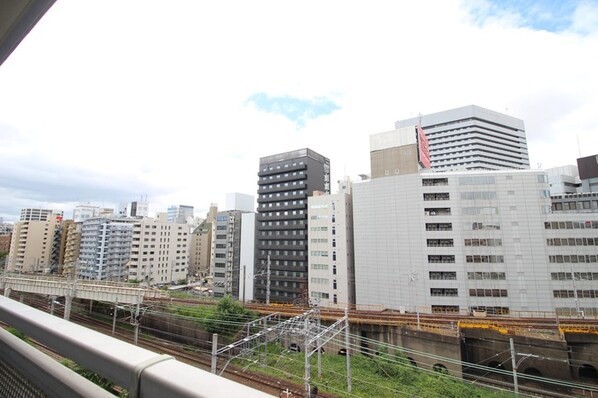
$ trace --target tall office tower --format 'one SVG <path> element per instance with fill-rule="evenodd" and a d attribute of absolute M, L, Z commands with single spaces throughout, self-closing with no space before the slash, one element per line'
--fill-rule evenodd
<path fill-rule="evenodd" d="M 58 218 L 62 219 L 63 215 L 63 211 L 58 211 L 45 209 L 31 208 L 25 208 L 21 210 L 20 221 L 46 221 L 52 218 Z"/>
<path fill-rule="evenodd" d="M 351 188 L 351 182 L 348 178 L 339 182 L 339 193 L 327 195 L 314 192 L 314 196 L 308 198 L 309 236 L 309 292 L 310 302 L 325 307 L 349 308 L 355 304 L 355 290 L 353 240 L 353 222 Z"/>
<path fill-rule="evenodd" d="M 186 223 L 174 223 L 168 222 L 167 218 L 163 213 L 156 218 L 148 217 L 134 220 L 133 224 L 132 239 L 128 272 L 128 279 L 145 282 L 149 285 L 164 284 L 185 280 L 188 273 L 188 255 L 190 243 L 189 229 Z"/>
<path fill-rule="evenodd" d="M 106 217 L 98 217 L 84 220 L 81 230 L 81 240 L 79 258 L 76 273 L 80 277 L 97 280 L 123 280 L 126 274 L 126 267 L 131 251 L 132 220 L 119 217 L 112 218 Z"/>
<path fill-rule="evenodd" d="M 261 301 L 286 302 L 308 302 L 308 240 L 307 199 L 315 190 L 330 194 L 330 160 L 308 148 L 288 152 L 260 158 L 258 177 L 258 203 L 255 238 L 256 242 L 254 270 L 254 299 Z M 271 272 L 268 279 L 268 267 Z"/>
<path fill-rule="evenodd" d="M 20 221 L 14 224 L 11 242 L 11 247 L 8 258 L 7 271 L 45 273 L 49 271 L 55 259 L 56 250 L 55 245 L 55 237 L 57 233 L 57 229 L 62 220 L 62 212 L 53 213 L 39 210 L 40 209 L 23 209 L 21 212 L 21 217 L 27 219 L 24 221 Z"/>
<path fill-rule="evenodd" d="M 379 178 L 393 175 L 417 173 L 424 168 L 430 168 L 429 144 L 425 134 L 421 128 L 415 125 L 411 125 L 391 131 L 370 135 L 370 142 L 371 178 Z"/>
<path fill-rule="evenodd" d="M 201 278 L 206 277 L 210 272 L 212 240 L 212 223 L 214 222 L 218 209 L 216 204 L 212 203 L 205 219 L 193 231 L 191 235 L 191 245 L 189 259 L 189 275 L 194 278 Z"/>
<path fill-rule="evenodd" d="M 131 202 L 130 216 L 133 217 L 147 217 L 149 214 L 149 205 L 147 201 L 147 198 L 143 198 L 139 201 L 135 201 Z"/>
<path fill-rule="evenodd" d="M 181 205 L 172 205 L 167 210 L 168 218 L 168 222 L 177 223 L 187 223 L 187 219 L 189 218 L 193 219 L 193 210 L 194 210 L 193 206 Z"/>
<path fill-rule="evenodd" d="M 395 128 L 400 128 L 413 125 L 417 125 L 422 127 L 428 139 L 432 168 L 436 171 L 459 170 L 489 170 L 512 169 L 529 169 L 529 158 L 523 120 L 476 106 L 472 105 L 455 109 L 426 115 L 395 122 Z"/>
<path fill-rule="evenodd" d="M 581 188 L 582 192 L 598 192 L 598 155 L 593 155 L 582 158 L 578 158 L 577 161 L 579 172 L 579 176 L 581 180 Z"/>

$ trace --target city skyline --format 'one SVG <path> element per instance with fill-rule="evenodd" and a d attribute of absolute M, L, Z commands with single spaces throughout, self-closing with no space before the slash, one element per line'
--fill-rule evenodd
<path fill-rule="evenodd" d="M 181 2 L 166 8 L 157 3 L 79 2 L 64 0 L 53 6 L 0 68 L 0 217 L 9 222 L 17 221 L 20 208 L 61 209 L 68 219 L 75 205 L 89 203 L 116 208 L 147 195 L 152 215 L 180 202 L 194 206 L 196 215 L 203 216 L 212 202 L 223 206 L 226 192 L 255 194 L 256 170 L 261 156 L 306 147 L 327 155 L 333 164 L 331 182 L 369 172 L 368 136 L 392 129 L 395 121 L 473 104 L 524 120 L 532 169 L 575 164 L 575 159 L 598 152 L 595 112 L 598 104 L 598 83 L 593 77 L 598 61 L 593 54 L 598 40 L 598 3 L 589 1 L 572 1 L 554 6 L 524 2 L 468 2 L 454 1 L 411 3 L 382 2 L 366 6 L 347 2 L 284 4 L 275 2 L 208 4 Z"/>

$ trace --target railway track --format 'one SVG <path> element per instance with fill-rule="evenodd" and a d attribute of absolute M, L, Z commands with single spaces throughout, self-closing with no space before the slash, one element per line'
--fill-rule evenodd
<path fill-rule="evenodd" d="M 456 314 L 422 314 L 390 312 L 353 309 L 349 311 L 349 319 L 352 324 L 370 324 L 416 328 L 441 334 L 458 335 L 460 329 L 476 328 L 493 329 L 506 334 L 541 335 L 545 338 L 559 339 L 566 332 L 598 334 L 598 320 L 592 319 L 585 319 L 518 317 L 511 317 L 503 315 L 480 317 Z M 263 315 L 279 312 L 283 318 L 290 318 L 304 313 L 308 308 L 299 307 L 285 304 L 275 304 L 269 305 L 250 303 L 246 307 Z M 202 299 L 191 299 L 171 298 L 167 300 L 155 300 L 156 303 L 180 305 L 213 305 L 214 301 Z M 325 321 L 335 321 L 344 316 L 344 310 L 329 308 L 320 308 L 321 319 Z"/>
<path fill-rule="evenodd" d="M 427 315 L 420 314 L 420 324 L 428 323 L 432 325 L 450 325 L 446 328 L 454 328 L 461 321 L 490 325 L 495 324 L 512 328 L 527 328 L 534 327 L 538 330 L 547 330 L 558 331 L 555 320 L 550 319 L 493 317 L 481 318 L 450 315 Z M 194 348 L 195 352 L 190 351 L 190 347 L 157 338 L 147 338 L 141 334 L 139 338 L 139 345 L 154 351 L 171 355 L 182 361 L 209 371 L 211 363 L 211 354 Z M 285 379 L 276 378 L 230 366 L 227 370 L 226 377 L 276 395 L 288 387 L 291 393 L 288 397 L 304 395 L 302 385 L 290 383 Z M 370 323 L 372 318 L 379 321 L 397 325 L 403 322 L 414 322 L 415 314 L 384 314 L 374 311 L 350 311 L 350 317 L 352 324 L 355 319 L 367 319 Z M 86 316 L 74 310 L 71 314 L 71 319 L 106 334 L 111 334 L 111 319 L 107 321 L 101 321 Z M 520 390 L 525 393 L 553 398 L 561 398 L 571 396 L 576 391 L 566 392 L 545 390 L 546 388 L 521 385 Z M 252 310 L 258 309 L 262 313 L 281 312 L 287 316 L 293 316 L 303 313 L 304 308 L 299 308 L 282 306 L 265 306 L 251 305 Z M 477 376 L 464 374 L 463 378 L 481 382 L 503 388 L 511 388 L 513 383 L 497 378 L 481 378 Z M 560 327 L 580 327 L 590 329 L 596 326 L 597 322 L 593 320 L 560 320 Z M 115 337 L 132 343 L 133 337 L 133 332 L 119 326 Z M 25 303 L 48 311 L 48 300 L 26 298 Z M 321 315 L 333 318 L 344 316 L 344 311 L 324 309 Z M 188 305 L 197 305 L 196 301 L 171 299 L 168 303 Z M 319 393 L 320 397 L 332 397 L 333 395 Z M 59 309 L 54 313 L 58 316 L 62 315 Z M 84 311 L 84 306 L 80 306 L 79 312 Z M 220 361 L 219 369 L 223 366 L 224 362 Z"/>
<path fill-rule="evenodd" d="M 281 396 L 290 398 L 297 397 L 305 397 L 304 386 L 291 382 L 287 379 L 282 379 L 247 370 L 234 365 L 228 365 L 222 376 L 271 394 L 275 396 Z M 166 340 L 153 337 L 147 337 L 140 333 L 138 340 L 138 346 L 148 349 L 157 353 L 171 355 L 180 361 L 207 371 L 211 372 L 211 353 L 206 353 L 193 347 L 189 347 Z M 88 315 L 75 312 L 71 312 L 71 321 L 99 332 L 133 344 L 134 339 L 132 331 L 121 326 L 117 327 L 114 334 L 112 334 L 112 324 Z M 37 348 L 58 361 L 64 359 L 60 354 L 46 346 L 37 342 L 33 342 Z M 48 309 L 45 301 L 26 299 L 24 303 L 44 311 Z M 320 391 L 316 397 L 327 398 L 334 398 L 334 395 Z M 218 359 L 218 370 L 225 366 L 225 359 Z M 54 315 L 62 315 L 59 310 Z"/>

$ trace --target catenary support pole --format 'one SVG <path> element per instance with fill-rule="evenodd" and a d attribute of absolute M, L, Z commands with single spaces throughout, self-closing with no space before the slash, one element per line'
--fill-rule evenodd
<path fill-rule="evenodd" d="M 346 308 L 345 311 L 345 317 L 346 321 L 345 330 L 345 347 L 347 363 L 347 390 L 350 394 L 352 390 L 351 376 L 350 357 L 349 338 L 349 334 L 350 332 L 349 327 L 349 323 L 348 308 Z"/>
<path fill-rule="evenodd" d="M 211 373 L 216 374 L 217 360 L 218 339 L 218 334 L 214 332 L 212 339 L 212 346 L 211 367 Z"/>
<path fill-rule="evenodd" d="M 115 301 L 114 305 L 113 316 L 112 334 L 113 336 L 115 333 L 116 321 L 117 317 L 117 313 L 118 301 Z"/>
<path fill-rule="evenodd" d="M 516 395 L 519 395 L 518 381 L 517 376 L 517 366 L 516 353 L 514 347 L 514 343 L 513 338 L 509 338 L 512 365 L 513 379 L 514 391 Z"/>
<path fill-rule="evenodd" d="M 310 357 L 308 354 L 309 348 L 308 344 L 309 338 L 309 334 L 308 330 L 309 326 L 309 317 L 305 317 L 304 324 L 305 342 L 304 347 L 305 369 L 305 389 L 306 397 L 309 398 L 310 396 Z"/>

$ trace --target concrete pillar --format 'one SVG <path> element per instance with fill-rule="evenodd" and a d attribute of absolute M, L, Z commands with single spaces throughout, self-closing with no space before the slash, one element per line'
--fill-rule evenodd
<path fill-rule="evenodd" d="M 72 302 L 72 298 L 70 295 L 66 295 L 65 298 L 64 317 L 62 317 L 66 320 L 69 320 L 70 318 L 71 306 Z"/>

